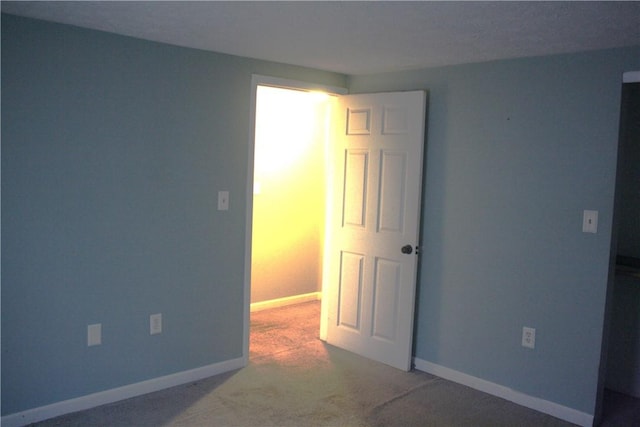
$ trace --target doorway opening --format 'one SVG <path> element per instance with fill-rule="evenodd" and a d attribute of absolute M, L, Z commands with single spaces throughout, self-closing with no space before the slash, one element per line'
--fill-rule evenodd
<path fill-rule="evenodd" d="M 253 121 L 256 127 L 251 139 L 248 205 L 245 263 L 245 305 L 243 358 L 248 364 L 251 315 L 251 307 L 278 305 L 321 297 L 319 338 L 331 344 L 406 371 L 410 368 L 417 265 L 419 259 L 412 253 L 419 236 L 422 150 L 424 143 L 426 96 L 424 91 L 395 92 L 341 96 L 335 99 L 310 93 L 314 88 L 303 87 L 306 101 L 311 101 L 311 111 L 321 111 L 320 119 L 308 120 L 298 115 L 304 104 L 262 105 L 263 94 L 286 85 L 257 83 L 253 88 Z M 303 135 L 311 128 L 313 141 L 320 133 L 320 148 L 308 156 L 312 159 L 323 158 L 319 170 L 301 160 L 305 139 Z M 259 221 L 268 217 L 277 220 L 264 226 L 266 249 L 261 248 Z M 315 225 L 295 227 L 296 222 L 320 213 Z M 274 172 L 279 175 L 289 168 L 298 169 L 288 180 L 272 177 Z M 273 287 L 258 289 L 261 271 Z M 312 248 L 311 264 L 304 264 L 304 248 Z M 313 175 L 322 177 L 318 184 L 300 181 Z M 274 90 L 286 96 L 300 95 L 300 91 Z M 270 136 L 261 142 L 261 128 L 263 123 Z M 286 183 L 300 188 L 286 195 Z M 272 210 L 269 215 L 259 214 L 263 207 Z M 313 231 L 312 235 L 299 233 L 300 229 Z M 312 280 L 311 288 L 299 288 Z M 320 195 L 314 203 L 307 198 Z M 270 113 L 262 120 L 264 110 Z M 326 136 L 331 132 L 330 145 Z"/>
<path fill-rule="evenodd" d="M 255 88 L 255 118 L 253 174 L 250 178 L 253 183 L 251 226 L 250 312 L 261 312 L 261 328 L 266 326 L 264 312 L 271 309 L 313 301 L 321 300 L 326 201 L 326 151 L 330 106 L 328 93 L 299 88 L 293 89 L 258 83 Z M 265 349 L 252 343 L 249 354 L 252 358 Z"/>
<path fill-rule="evenodd" d="M 609 314 L 608 350 L 605 379 L 600 387 L 604 388 L 602 405 L 603 417 L 606 422 L 612 420 L 621 425 L 626 423 L 617 421 L 634 419 L 636 423 L 640 420 L 640 226 L 640 144 L 640 72 L 624 73 L 621 95 L 621 102 L 616 191 L 614 233 L 617 237 L 612 244 L 613 277 L 609 284 L 608 298 Z"/>

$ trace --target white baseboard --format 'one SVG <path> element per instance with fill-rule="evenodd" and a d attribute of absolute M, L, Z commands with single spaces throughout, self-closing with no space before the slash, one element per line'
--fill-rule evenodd
<path fill-rule="evenodd" d="M 244 367 L 244 358 L 237 358 L 186 371 L 168 375 L 133 384 L 91 394 L 12 414 L 2 416 L 0 424 L 4 427 L 18 427 L 69 413 L 80 411 L 160 390 L 188 383 L 219 374 Z"/>
<path fill-rule="evenodd" d="M 429 373 L 442 378 L 486 393 L 512 402 L 517 404 L 555 417 L 581 426 L 589 427 L 593 426 L 594 416 L 556 403 L 528 395 L 498 384 L 488 381 L 442 366 L 418 358 L 414 358 L 414 365 L 416 369 Z"/>
<path fill-rule="evenodd" d="M 311 293 L 303 294 L 287 297 L 258 302 L 250 304 L 250 311 L 254 312 L 274 308 L 286 306 L 301 303 L 312 301 L 321 300 L 321 292 L 313 292 Z"/>

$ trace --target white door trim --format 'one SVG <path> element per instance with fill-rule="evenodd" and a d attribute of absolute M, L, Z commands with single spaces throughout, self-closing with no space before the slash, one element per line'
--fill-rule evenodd
<path fill-rule="evenodd" d="M 257 89 L 259 85 L 306 91 L 321 91 L 326 93 L 340 95 L 348 93 L 346 88 L 313 83 L 288 79 L 254 74 L 251 80 L 250 121 L 248 156 L 248 166 L 246 192 L 246 218 L 245 233 L 244 298 L 243 329 L 243 344 L 242 359 L 245 366 L 249 363 L 249 339 L 250 335 L 251 275 L 252 235 L 253 193 L 255 137 L 255 120 L 257 93 Z M 326 323 L 325 304 L 321 315 L 321 331 Z"/>

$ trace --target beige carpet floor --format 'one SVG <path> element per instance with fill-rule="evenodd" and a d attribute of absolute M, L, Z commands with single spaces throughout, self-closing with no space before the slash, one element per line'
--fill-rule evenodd
<path fill-rule="evenodd" d="M 38 423 L 37 426 L 318 426 L 568 426 L 572 424 L 419 371 L 405 373 L 328 345 L 317 339 L 319 327 L 319 303 L 314 302 L 253 313 L 249 365 L 245 368 L 211 378 Z"/>

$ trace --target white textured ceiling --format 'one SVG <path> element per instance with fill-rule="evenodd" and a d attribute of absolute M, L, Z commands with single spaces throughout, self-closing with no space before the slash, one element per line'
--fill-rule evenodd
<path fill-rule="evenodd" d="M 583 51 L 640 44 L 640 2 L 332 2 L 123 2 L 3 2 L 2 12 L 64 23 L 177 45 L 328 70 L 355 75 L 485 61 L 498 59 Z"/>

